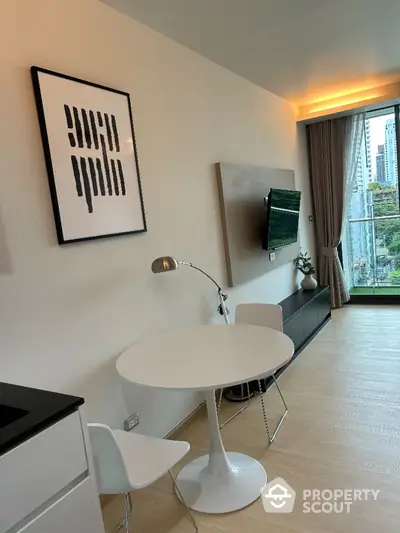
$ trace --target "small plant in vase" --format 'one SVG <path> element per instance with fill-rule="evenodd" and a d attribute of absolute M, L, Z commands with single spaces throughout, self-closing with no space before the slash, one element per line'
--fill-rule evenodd
<path fill-rule="evenodd" d="M 304 255 L 301 251 L 298 256 L 294 261 L 295 265 L 298 270 L 304 274 L 304 278 L 301 282 L 301 286 L 303 290 L 314 290 L 317 286 L 317 282 L 313 276 L 316 272 L 314 266 L 312 265 L 311 258 L 305 251 Z"/>

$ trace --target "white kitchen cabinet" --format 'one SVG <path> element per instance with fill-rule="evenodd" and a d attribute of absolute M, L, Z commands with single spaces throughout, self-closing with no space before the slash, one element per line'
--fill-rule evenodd
<path fill-rule="evenodd" d="M 93 497 L 93 489 L 90 478 L 86 478 L 85 480 L 75 487 L 28 524 L 18 531 L 18 533 L 96 533 L 102 531 L 103 526 L 101 518 L 99 514 L 98 504 Z"/>
<path fill-rule="evenodd" d="M 86 426 L 82 421 L 81 410 L 75 409 L 71 413 L 0 456 L 0 533 L 104 533 L 104 529 L 92 464 L 90 447 Z"/>
<path fill-rule="evenodd" d="M 11 527 L 38 508 L 88 469 L 82 430 L 79 413 L 76 411 L 5 454 L 0 459 L 0 480 L 8 480 L 0 485 L 0 531 L 6 531 Z"/>

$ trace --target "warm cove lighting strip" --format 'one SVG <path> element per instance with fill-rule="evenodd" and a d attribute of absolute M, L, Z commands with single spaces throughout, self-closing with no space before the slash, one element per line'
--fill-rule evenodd
<path fill-rule="evenodd" d="M 314 115 L 321 112 L 324 113 L 324 112 L 336 109 L 340 107 L 349 106 L 358 104 L 362 101 L 362 102 L 366 102 L 381 97 L 375 94 L 361 100 L 357 98 L 357 99 L 352 98 L 343 102 L 338 103 L 334 104 L 329 103 L 328 108 L 325 103 L 324 105 L 320 104 L 316 107 L 310 108 L 307 113 L 309 115 Z"/>
<path fill-rule="evenodd" d="M 343 94 L 338 97 L 326 98 L 322 100 L 313 102 L 305 106 L 300 106 L 298 121 L 306 121 L 319 118 L 327 117 L 347 111 L 355 110 L 364 111 L 369 110 L 373 104 L 380 104 L 384 102 L 389 102 L 395 99 L 400 99 L 400 82 L 388 85 L 377 87 L 357 92 L 350 92 L 347 94 Z"/>

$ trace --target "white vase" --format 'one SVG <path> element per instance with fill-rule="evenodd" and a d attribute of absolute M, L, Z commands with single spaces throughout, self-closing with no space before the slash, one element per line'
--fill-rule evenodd
<path fill-rule="evenodd" d="M 301 282 L 301 286 L 303 290 L 313 290 L 317 288 L 317 282 L 314 277 L 310 274 L 306 274 L 308 275 L 304 275 L 304 277 L 302 281 Z"/>

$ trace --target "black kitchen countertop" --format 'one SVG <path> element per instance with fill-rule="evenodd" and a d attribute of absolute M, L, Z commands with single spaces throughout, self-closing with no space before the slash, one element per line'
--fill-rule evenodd
<path fill-rule="evenodd" d="M 0 382 L 0 455 L 6 452 L 72 413 L 85 402 L 83 398 L 42 390 L 11 384 Z"/>

